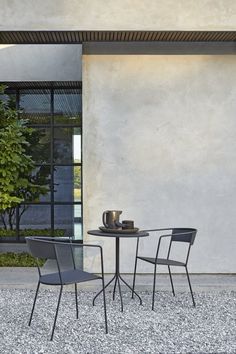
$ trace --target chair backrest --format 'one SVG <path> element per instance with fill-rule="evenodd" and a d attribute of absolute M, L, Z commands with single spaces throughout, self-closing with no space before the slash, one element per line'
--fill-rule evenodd
<path fill-rule="evenodd" d="M 26 237 L 26 242 L 28 246 L 30 252 L 32 256 L 39 258 L 48 259 L 56 259 L 56 254 L 54 246 L 52 242 L 45 240 L 44 240 L 41 238 L 30 237 Z"/>
<path fill-rule="evenodd" d="M 79 245 L 76 246 L 75 244 L 60 242 L 55 242 L 54 244 L 57 260 L 58 266 L 61 271 L 72 270 L 70 269 L 78 268 L 78 263 L 75 259 L 77 258 L 79 252 L 81 258 L 81 249 Z"/>
<path fill-rule="evenodd" d="M 172 236 L 171 240 L 173 241 L 180 242 L 186 242 L 191 244 L 192 246 L 196 237 L 197 229 L 191 228 L 174 228 L 172 231 Z"/>
<path fill-rule="evenodd" d="M 56 260 L 57 270 L 62 271 L 70 270 L 75 269 L 83 269 L 83 262 L 80 261 L 83 259 L 83 250 L 82 245 L 65 242 L 61 241 L 53 240 L 53 238 L 33 237 L 25 237 L 31 255 L 37 258 Z"/>

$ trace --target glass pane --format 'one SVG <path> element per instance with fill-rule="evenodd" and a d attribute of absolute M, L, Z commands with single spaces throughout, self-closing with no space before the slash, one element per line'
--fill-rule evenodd
<path fill-rule="evenodd" d="M 22 205 L 20 209 L 20 236 L 51 236 L 51 209 L 50 205 Z"/>
<path fill-rule="evenodd" d="M 78 240 L 82 240 L 83 239 L 82 234 L 82 223 L 80 222 L 75 222 L 74 225 L 74 239 Z"/>
<path fill-rule="evenodd" d="M 81 166 L 74 166 L 74 201 L 76 202 L 80 202 L 81 200 Z"/>
<path fill-rule="evenodd" d="M 56 166 L 54 172 L 54 198 L 56 202 L 73 202 L 74 200 L 74 170 L 73 166 Z"/>
<path fill-rule="evenodd" d="M 50 166 L 47 166 L 43 165 L 41 166 L 37 166 L 33 172 L 32 176 L 33 178 L 34 184 L 38 185 L 39 186 L 33 194 L 31 199 L 26 201 L 43 202 L 48 202 L 51 200 L 50 181 L 51 181 Z"/>
<path fill-rule="evenodd" d="M 22 111 L 21 115 L 22 118 L 29 119 L 29 124 L 49 124 L 51 117 L 50 111 L 51 113 L 51 101 L 50 90 L 36 90 L 32 89 L 30 90 L 20 90 L 20 99 L 19 106 Z"/>
<path fill-rule="evenodd" d="M 70 236 L 74 237 L 76 239 L 82 240 L 82 228 L 81 209 L 81 205 L 57 205 L 54 207 L 55 223 L 55 229 L 59 230 L 63 230 L 65 236 L 69 237 Z"/>
<path fill-rule="evenodd" d="M 76 131 L 75 129 L 73 137 L 73 157 L 74 163 L 81 163 L 81 131 Z"/>
<path fill-rule="evenodd" d="M 54 131 L 54 162 L 64 164 L 68 164 L 78 162 L 82 161 L 81 160 L 81 128 L 55 128 Z"/>
<path fill-rule="evenodd" d="M 81 211 L 82 207 L 81 205 L 74 205 L 74 233 L 75 239 L 83 240 L 82 233 L 82 215 Z"/>
<path fill-rule="evenodd" d="M 54 228 L 57 230 L 63 230 L 63 235 L 69 237 L 70 235 L 70 237 L 74 235 L 74 206 L 72 205 L 55 205 L 54 208 Z"/>
<path fill-rule="evenodd" d="M 54 97 L 54 120 L 55 124 L 73 124 L 81 126 L 82 99 L 81 91 L 77 89 L 64 90 L 62 89 L 60 90 L 55 90 Z"/>
<path fill-rule="evenodd" d="M 39 128 L 35 129 L 35 127 L 32 134 L 28 139 L 30 144 L 29 148 L 27 152 L 31 155 L 34 162 L 40 164 L 46 163 L 50 163 L 51 151 L 51 129 L 49 128 Z"/>

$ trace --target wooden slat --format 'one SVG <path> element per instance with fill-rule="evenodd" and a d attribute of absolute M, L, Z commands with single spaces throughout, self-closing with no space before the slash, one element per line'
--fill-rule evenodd
<path fill-rule="evenodd" d="M 152 41 L 156 41 L 157 32 L 153 31 L 155 32 L 151 32 L 150 40 Z"/>
<path fill-rule="evenodd" d="M 27 82 L 0 82 L 7 85 L 9 89 L 27 89 L 32 88 L 40 90 L 44 90 L 44 91 L 49 88 L 58 88 L 62 89 L 67 88 L 81 89 L 82 85 L 82 83 L 78 81 L 63 81 L 55 82 L 45 81 L 35 82 L 31 82 L 25 81 Z"/>
<path fill-rule="evenodd" d="M 93 41 L 138 41 L 188 41 L 195 42 L 200 41 L 211 42 L 217 41 L 221 42 L 232 41 L 236 41 L 236 31 L 0 31 L 0 43 L 5 44 L 42 44 L 79 43 Z"/>
<path fill-rule="evenodd" d="M 3 35 L 4 41 L 6 43 L 11 43 L 11 37 L 9 32 L 6 32 L 6 36 L 5 39 Z"/>
<path fill-rule="evenodd" d="M 174 32 L 172 35 L 172 41 L 178 41 L 179 33 L 178 32 Z"/>

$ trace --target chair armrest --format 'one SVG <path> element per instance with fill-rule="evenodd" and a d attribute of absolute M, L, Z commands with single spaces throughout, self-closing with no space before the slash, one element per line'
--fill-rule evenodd
<path fill-rule="evenodd" d="M 156 255 L 155 259 L 159 258 L 158 257 L 158 255 L 160 247 L 161 242 L 163 238 L 168 237 L 172 237 L 172 234 L 168 234 L 164 235 L 161 235 L 159 238 L 158 244 L 157 247 Z M 139 242 L 139 238 L 137 238 L 136 254 L 136 259 L 138 256 Z M 153 230 L 144 230 L 148 232 L 148 231 L 151 232 L 149 231 L 164 230 L 173 230 L 171 229 L 157 229 Z"/>
<path fill-rule="evenodd" d="M 143 230 L 141 231 L 148 232 L 161 231 L 165 231 L 172 230 L 175 228 L 159 228 L 155 229 Z"/>
<path fill-rule="evenodd" d="M 149 232 L 162 231 L 166 231 L 173 230 L 173 228 L 157 228 L 159 229 L 155 229 L 141 230 L 144 232 Z M 138 257 L 139 243 L 139 238 L 137 238 L 136 253 L 136 257 L 135 255 L 136 259 Z M 162 237 L 172 236 L 172 234 L 168 235 L 164 235 L 160 236 L 160 238 Z M 159 240 L 158 247 L 157 251 L 159 251 L 160 243 L 160 239 Z"/>
<path fill-rule="evenodd" d="M 66 243 L 67 245 L 71 245 L 73 247 L 80 247 L 82 248 L 89 247 L 93 248 L 94 247 L 102 249 L 103 248 L 99 245 L 91 244 L 73 243 L 73 242 L 71 243 Z"/>
<path fill-rule="evenodd" d="M 159 238 L 158 244 L 157 248 L 156 255 L 155 259 L 157 260 L 158 256 L 161 243 L 162 239 L 168 237 L 172 237 L 172 234 L 168 234 L 164 235 L 161 235 Z"/>
<path fill-rule="evenodd" d="M 66 243 L 69 245 L 73 248 L 77 247 L 84 248 L 96 248 L 100 249 L 101 266 L 101 269 L 102 277 L 104 277 L 104 268 L 103 255 L 103 251 L 102 246 L 93 244 L 86 244 L 70 243 Z"/>

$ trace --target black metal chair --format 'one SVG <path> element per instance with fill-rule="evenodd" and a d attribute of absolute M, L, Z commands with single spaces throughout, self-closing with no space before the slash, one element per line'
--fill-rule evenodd
<path fill-rule="evenodd" d="M 172 277 L 170 269 L 171 266 L 181 266 L 185 268 L 187 277 L 192 299 L 193 305 L 194 306 L 196 305 L 195 302 L 189 275 L 187 267 L 191 246 L 193 245 L 197 231 L 196 229 L 192 228 L 168 228 L 164 229 L 160 229 L 144 230 L 148 232 L 152 232 L 171 231 L 167 234 L 161 235 L 157 246 L 156 253 L 155 257 L 149 257 L 138 255 L 139 247 L 139 238 L 137 239 L 136 254 L 134 271 L 133 282 L 133 292 L 135 287 L 137 264 L 138 259 L 152 264 L 154 265 L 154 278 L 153 283 L 152 306 L 152 310 L 154 310 L 155 293 L 156 277 L 156 271 L 157 265 L 166 265 L 168 268 L 171 285 L 172 290 L 174 297 L 175 294 Z M 183 242 L 189 244 L 186 253 L 186 257 L 184 261 L 174 260 L 170 258 L 172 249 L 173 242 Z M 167 255 L 165 258 L 158 258 L 162 239 L 167 237 L 171 238 L 170 239 Z M 132 292 L 132 299 L 134 295 Z"/>
<path fill-rule="evenodd" d="M 63 288 L 64 285 L 73 284 L 75 285 L 75 287 L 76 319 L 78 316 L 77 282 L 78 283 L 99 279 L 103 280 L 102 281 L 104 309 L 105 321 L 105 330 L 107 334 L 108 332 L 107 316 L 106 307 L 104 277 L 103 254 L 102 247 L 98 245 L 92 245 L 55 241 L 46 239 L 46 240 L 39 237 L 26 237 L 26 241 L 30 252 L 37 259 L 41 258 L 55 260 L 56 264 L 56 271 L 44 274 L 43 275 L 42 267 L 38 266 L 39 279 L 34 300 L 29 322 L 29 326 L 30 326 L 32 319 L 40 284 L 60 286 L 60 291 L 50 341 L 53 339 L 54 332 Z M 77 268 L 76 250 L 80 249 L 82 250 L 86 247 L 100 249 L 101 267 L 101 276 L 96 275 Z"/>

